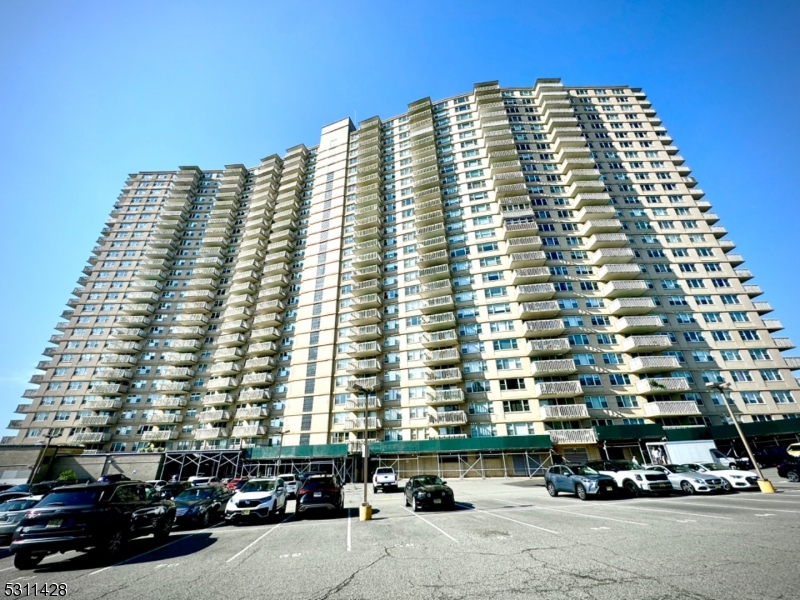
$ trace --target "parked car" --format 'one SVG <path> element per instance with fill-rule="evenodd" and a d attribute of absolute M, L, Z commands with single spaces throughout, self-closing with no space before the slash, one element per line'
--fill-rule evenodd
<path fill-rule="evenodd" d="M 550 467 L 545 474 L 545 480 L 546 488 L 550 496 L 555 497 L 559 492 L 574 493 L 582 500 L 586 500 L 593 496 L 606 496 L 615 495 L 620 491 L 615 478 L 600 473 L 592 468 L 584 465 L 570 464 L 563 464 Z"/>
<path fill-rule="evenodd" d="M 152 534 L 158 539 L 167 539 L 175 519 L 175 504 L 171 501 L 161 499 L 153 487 L 141 482 L 98 483 L 60 487 L 45 496 L 34 508 L 26 512 L 13 536 L 10 551 L 14 556 L 14 566 L 21 570 L 35 567 L 46 555 L 61 551 L 94 549 L 107 560 L 114 561 L 128 539 Z"/>
<path fill-rule="evenodd" d="M 297 495 L 297 489 L 298 483 L 296 478 L 294 474 L 288 473 L 278 475 L 278 477 L 284 481 L 286 488 L 287 499 L 296 499 Z"/>
<path fill-rule="evenodd" d="M 167 486 L 167 481 L 163 480 L 149 480 L 145 483 L 147 483 L 153 486 L 157 491 L 164 487 L 166 484 Z"/>
<path fill-rule="evenodd" d="M 378 467 L 375 472 L 372 479 L 372 483 L 373 493 L 377 493 L 378 489 L 385 491 L 388 489 L 394 492 L 396 492 L 398 488 L 398 480 L 394 469 L 390 467 Z"/>
<path fill-rule="evenodd" d="M 224 515 L 225 506 L 231 495 L 230 491 L 222 485 L 197 485 L 186 489 L 173 499 L 176 506 L 176 525 L 186 527 L 206 527 Z"/>
<path fill-rule="evenodd" d="M 623 460 L 598 460 L 586 462 L 586 466 L 600 473 L 614 478 L 618 485 L 628 496 L 636 497 L 643 493 L 668 494 L 672 493 L 672 485 L 665 474 L 644 469 L 639 463 Z"/>
<path fill-rule="evenodd" d="M 311 477 L 318 476 L 331 476 L 330 473 L 319 471 L 307 471 L 296 474 L 296 478 L 298 485 L 298 491 L 302 485 L 305 481 Z"/>
<path fill-rule="evenodd" d="M 114 482 L 131 481 L 131 479 L 125 475 L 121 473 L 116 473 L 112 474 L 106 474 L 101 476 L 97 481 L 99 482 L 103 482 L 107 483 Z"/>
<path fill-rule="evenodd" d="M 6 546 L 10 544 L 15 531 L 27 510 L 35 506 L 42 498 L 42 496 L 29 496 L 29 497 L 11 500 L 4 502 L 0 505 L 0 546 Z"/>
<path fill-rule="evenodd" d="M 789 456 L 794 457 L 800 457 L 800 443 L 794 443 L 789 445 L 786 449 Z"/>
<path fill-rule="evenodd" d="M 404 490 L 404 504 L 406 507 L 411 506 L 415 512 L 427 508 L 440 508 L 455 509 L 455 504 L 453 491 L 448 485 L 437 476 L 433 475 L 418 475 L 410 478 L 406 484 Z"/>
<path fill-rule="evenodd" d="M 758 477 L 755 472 L 735 469 L 729 469 L 716 463 L 688 463 L 683 466 L 700 473 L 706 473 L 723 478 L 723 490 L 728 491 L 742 489 L 758 489 Z"/>
<path fill-rule="evenodd" d="M 267 520 L 275 515 L 282 515 L 286 513 L 287 487 L 282 477 L 252 479 L 246 482 L 241 489 L 228 500 L 224 515 L 225 520 L 235 524 L 247 520 Z"/>
<path fill-rule="evenodd" d="M 242 487 L 250 479 L 246 477 L 241 477 L 239 478 L 233 478 L 228 480 L 227 482 L 223 483 L 229 491 L 234 492 Z"/>
<path fill-rule="evenodd" d="M 217 485 L 221 485 L 220 481 L 217 477 L 197 476 L 192 476 L 188 478 L 188 482 L 193 486 Z"/>
<path fill-rule="evenodd" d="M 648 470 L 660 472 L 666 475 L 675 490 L 680 490 L 689 495 L 699 492 L 715 492 L 724 491 L 723 480 L 721 477 L 711 474 L 694 471 L 688 467 L 683 465 L 668 464 L 648 467 Z"/>
<path fill-rule="evenodd" d="M 327 475 L 315 475 L 305 479 L 297 492 L 297 498 L 295 512 L 295 519 L 300 518 L 309 512 L 320 512 L 325 511 L 337 513 L 342 512 L 344 508 L 344 488 L 337 476 Z"/>
<path fill-rule="evenodd" d="M 47 493 L 58 486 L 50 483 L 38 483 L 36 484 L 20 484 L 9 488 L 3 492 L 0 493 L 0 503 L 17 498 L 21 498 L 33 495 L 42 495 Z"/>
<path fill-rule="evenodd" d="M 756 460 L 761 468 L 769 468 L 775 466 L 789 456 L 788 452 L 783 446 L 773 445 L 757 450 L 753 453 Z"/>
<path fill-rule="evenodd" d="M 192 485 L 187 482 L 169 482 L 158 490 L 160 497 L 164 499 L 173 499 Z"/>
<path fill-rule="evenodd" d="M 777 467 L 778 475 L 787 479 L 792 482 L 796 482 L 800 481 L 800 457 L 790 456 L 783 460 Z"/>

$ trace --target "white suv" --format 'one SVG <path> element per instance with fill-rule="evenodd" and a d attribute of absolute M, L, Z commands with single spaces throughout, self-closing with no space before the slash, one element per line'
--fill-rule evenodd
<path fill-rule="evenodd" d="M 598 461 L 590 461 L 585 465 L 603 474 L 611 476 L 615 479 L 620 489 L 629 496 L 636 497 L 643 493 L 670 494 L 673 489 L 672 484 L 665 474 L 647 470 L 637 463 L 625 460 L 600 460 Z"/>
<path fill-rule="evenodd" d="M 225 511 L 225 520 L 234 523 L 252 519 L 266 520 L 275 515 L 284 515 L 286 510 L 287 490 L 283 479 L 272 477 L 273 478 L 252 479 L 245 483 L 228 502 Z"/>

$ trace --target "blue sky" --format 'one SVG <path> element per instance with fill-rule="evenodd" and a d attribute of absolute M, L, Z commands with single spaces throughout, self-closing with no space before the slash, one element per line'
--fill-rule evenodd
<path fill-rule="evenodd" d="M 255 164 L 262 157 L 300 143 L 316 144 L 321 126 L 344 117 L 394 116 L 410 102 L 428 95 L 435 99 L 470 90 L 474 82 L 498 79 L 503 85 L 531 85 L 539 77 L 560 77 L 566 85 L 627 84 L 644 89 L 737 246 L 769 301 L 790 337 L 800 342 L 800 315 L 792 309 L 800 294 L 800 281 L 790 266 L 797 253 L 798 193 L 795 156 L 800 122 L 790 111 L 796 107 L 800 81 L 800 2 L 691 2 L 404 2 L 137 2 L 53 1 L 0 2 L 0 234 L 0 259 L 5 281 L 19 293 L 0 292 L 0 429 L 7 423 L 36 365 L 128 173 L 194 164 L 210 169 L 233 163 Z"/>

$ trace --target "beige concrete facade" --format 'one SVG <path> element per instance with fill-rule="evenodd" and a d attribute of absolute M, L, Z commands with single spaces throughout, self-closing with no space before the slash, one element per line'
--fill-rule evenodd
<path fill-rule="evenodd" d="M 476 84 L 470 92 L 438 102 L 416 100 L 403 115 L 382 121 L 377 116 L 354 126 L 348 118 L 322 128 L 318 147 L 296 146 L 251 168 L 234 164 L 213 172 L 185 166 L 174 172 L 142 172 L 129 176 L 45 355 L 12 429 L 19 432 L 4 443 L 36 444 L 49 432 L 53 443 L 83 443 L 89 451 L 129 452 L 145 449 L 198 450 L 277 445 L 320 445 L 372 438 L 383 442 L 547 434 L 558 451 L 577 456 L 598 453 L 597 428 L 649 424 L 688 429 L 727 423 L 723 399 L 707 383 L 730 382 L 729 398 L 743 422 L 798 418 L 800 393 L 792 373 L 800 359 L 781 355 L 793 343 L 772 334 L 782 329 L 746 268 L 644 93 L 628 86 L 565 87 L 557 80 L 539 80 L 530 88 L 500 88 L 496 82 Z"/>

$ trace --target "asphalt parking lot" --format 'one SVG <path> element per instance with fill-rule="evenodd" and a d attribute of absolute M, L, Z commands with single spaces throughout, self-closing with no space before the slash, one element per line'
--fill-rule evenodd
<path fill-rule="evenodd" d="M 145 598 L 285 598 L 314 600 L 403 598 L 604 599 L 684 599 L 793 598 L 800 596 L 796 565 L 800 549 L 800 485 L 781 480 L 773 472 L 768 475 L 780 492 L 774 495 L 746 492 L 728 495 L 581 501 L 570 496 L 548 497 L 541 480 L 499 479 L 449 481 L 459 505 L 458 511 L 414 513 L 403 507 L 402 493 L 368 495 L 375 511 L 372 522 L 358 522 L 361 486 L 346 486 L 347 515 L 336 518 L 311 518 L 295 521 L 291 500 L 285 519 L 272 523 L 238 527 L 220 524 L 202 530 L 174 531 L 167 542 L 158 546 L 151 537 L 131 541 L 122 560 L 109 566 L 91 555 L 72 552 L 48 557 L 33 571 L 16 571 L 7 550 L 0 550 L 0 583 L 67 583 L 69 598 L 126 600 Z"/>

